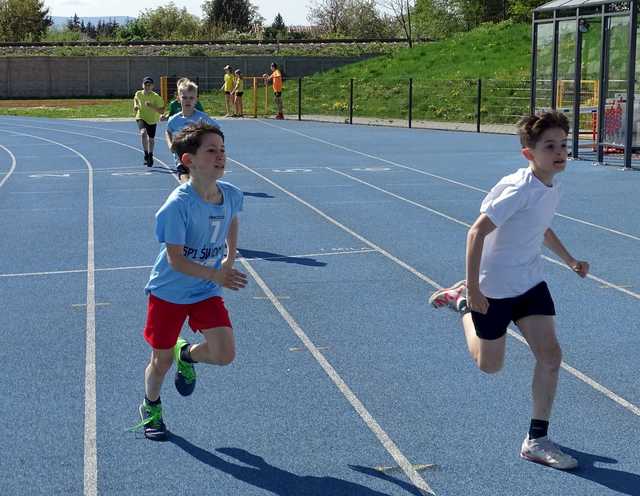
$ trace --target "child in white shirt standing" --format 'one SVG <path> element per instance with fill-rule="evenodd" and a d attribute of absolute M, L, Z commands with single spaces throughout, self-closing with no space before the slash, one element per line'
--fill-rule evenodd
<path fill-rule="evenodd" d="M 468 232 L 466 254 L 466 279 L 452 286 L 435 292 L 428 301 L 437 308 L 448 307 L 462 314 L 462 323 L 469 351 L 477 366 L 486 373 L 495 373 L 502 369 L 504 359 L 507 327 L 513 320 L 530 346 L 536 360 L 532 384 L 533 408 L 529 432 L 522 445 L 520 454 L 522 458 L 563 470 L 577 468 L 577 460 L 562 451 L 547 436 L 550 415 L 555 396 L 562 354 L 556 335 L 554 317 L 556 309 L 543 275 L 542 245 L 547 246 L 581 277 L 586 277 L 590 264 L 573 258 L 550 227 L 560 198 L 560 189 L 555 176 L 566 168 L 569 124 L 566 116 L 557 112 L 523 118 L 518 125 L 523 156 L 529 161 L 529 166 L 504 177 L 493 187 L 482 203 L 479 216 Z"/>

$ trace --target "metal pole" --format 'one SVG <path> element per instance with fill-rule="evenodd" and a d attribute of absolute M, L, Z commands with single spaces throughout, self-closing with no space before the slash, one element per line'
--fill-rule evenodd
<path fill-rule="evenodd" d="M 630 169 L 631 165 L 633 146 L 634 103 L 635 83 L 636 40 L 637 38 L 637 20 L 638 16 L 637 9 L 637 0 L 632 0 L 630 4 L 629 44 L 627 85 L 626 108 L 625 142 L 624 157 L 624 165 L 626 169 Z"/>
<path fill-rule="evenodd" d="M 354 80 L 352 77 L 350 80 L 350 87 L 349 108 L 349 124 L 353 124 L 353 102 L 354 84 Z"/>
<path fill-rule="evenodd" d="M 481 112 L 482 90 L 482 80 L 479 78 L 477 81 L 477 101 L 476 122 L 477 132 L 480 133 L 481 131 Z"/>
<path fill-rule="evenodd" d="M 409 83 L 408 104 L 408 127 L 412 129 L 412 118 L 413 96 L 413 78 L 409 78 Z"/>
<path fill-rule="evenodd" d="M 580 27 L 579 9 L 576 9 L 576 37 L 574 83 L 573 127 L 572 144 L 572 157 L 577 159 L 579 152 L 580 117 L 581 93 L 581 66 L 582 44 L 582 34 Z"/>
<path fill-rule="evenodd" d="M 556 18 L 558 12 L 554 11 L 553 29 L 552 58 L 552 91 L 551 106 L 553 110 L 556 110 L 557 104 L 557 87 L 558 65 L 558 53 L 559 31 L 559 22 Z"/>
<path fill-rule="evenodd" d="M 301 121 L 302 111 L 302 78 L 298 78 L 298 120 Z"/>
<path fill-rule="evenodd" d="M 605 128 L 605 117 L 606 99 L 608 91 L 608 51 L 609 41 L 608 26 L 609 18 L 601 15 L 601 43 L 600 66 L 600 90 L 598 110 L 597 152 L 597 161 L 601 163 L 604 158 L 603 136 Z"/>
<path fill-rule="evenodd" d="M 532 24 L 532 42 L 531 77 L 531 81 L 530 104 L 530 113 L 532 116 L 535 112 L 537 77 L 537 32 L 538 28 L 534 21 Z"/>

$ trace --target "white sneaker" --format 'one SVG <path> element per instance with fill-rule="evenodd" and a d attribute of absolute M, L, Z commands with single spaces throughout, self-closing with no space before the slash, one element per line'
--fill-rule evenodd
<path fill-rule="evenodd" d="M 450 287 L 438 290 L 432 294 L 428 300 L 429 304 L 437 308 L 447 307 L 454 311 L 459 312 L 463 311 L 463 303 L 466 308 L 466 280 L 461 280 Z"/>
<path fill-rule="evenodd" d="M 561 449 L 546 436 L 541 438 L 531 439 L 527 436 L 522 444 L 520 455 L 521 458 L 548 466 L 560 470 L 568 470 L 575 469 L 578 465 L 578 461 L 574 458 L 560 450 Z"/>

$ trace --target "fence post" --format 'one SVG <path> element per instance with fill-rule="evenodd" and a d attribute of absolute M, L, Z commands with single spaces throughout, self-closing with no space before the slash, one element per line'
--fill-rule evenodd
<path fill-rule="evenodd" d="M 301 121 L 302 111 L 302 77 L 298 78 L 298 120 Z"/>
<path fill-rule="evenodd" d="M 353 102 L 354 84 L 354 80 L 352 77 L 350 80 L 350 87 L 349 108 L 349 124 L 353 124 Z"/>
<path fill-rule="evenodd" d="M 408 115 L 408 127 L 412 129 L 412 117 L 413 95 L 413 78 L 409 78 L 409 88 Z"/>
<path fill-rule="evenodd" d="M 482 80 L 479 78 L 477 81 L 477 109 L 476 122 L 477 132 L 480 133 L 481 131 L 481 112 L 482 90 Z"/>

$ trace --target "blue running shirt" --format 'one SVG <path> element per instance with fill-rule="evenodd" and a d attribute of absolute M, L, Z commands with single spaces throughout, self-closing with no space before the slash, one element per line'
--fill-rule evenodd
<path fill-rule="evenodd" d="M 190 276 L 174 270 L 168 262 L 166 244 L 179 245 L 184 246 L 184 256 L 191 261 L 209 267 L 220 268 L 226 249 L 226 239 L 233 217 L 243 208 L 243 192 L 228 182 L 216 181 L 223 196 L 223 204 L 214 204 L 205 202 L 192 187 L 190 182 L 178 186 L 170 195 L 156 214 L 156 237 L 163 246 L 157 257 L 148 282 L 145 288 L 145 292 L 172 303 L 183 304 L 195 303 L 221 294 L 223 289 L 213 282 Z"/>

